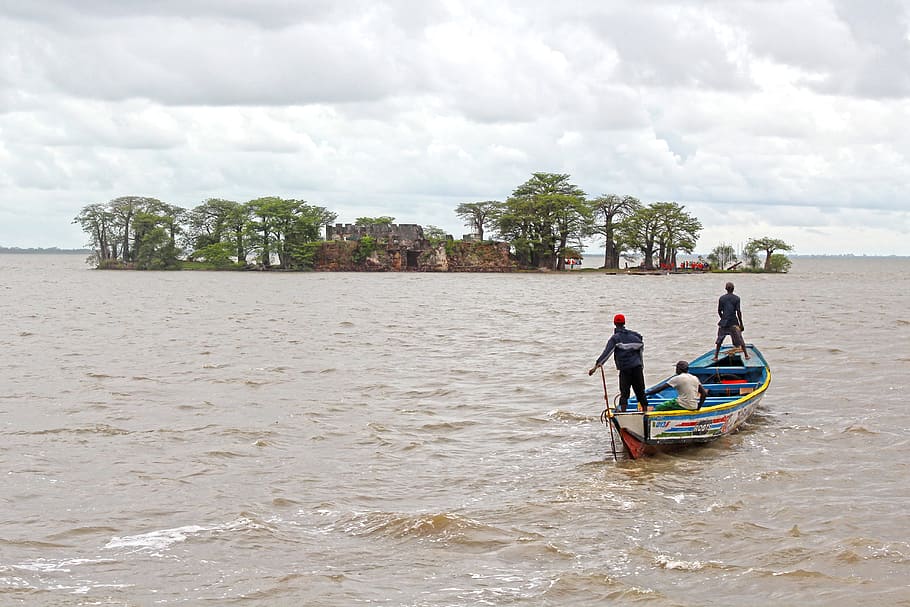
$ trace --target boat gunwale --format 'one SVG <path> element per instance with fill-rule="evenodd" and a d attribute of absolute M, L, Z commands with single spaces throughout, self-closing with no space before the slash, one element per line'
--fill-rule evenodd
<path fill-rule="evenodd" d="M 771 380 L 771 370 L 765 365 L 766 375 L 765 380 L 761 386 L 737 399 L 727 402 L 693 410 L 684 409 L 663 411 L 629 412 L 617 412 L 613 415 L 643 415 L 648 418 L 655 417 L 676 417 L 689 415 L 694 416 L 704 413 L 714 413 L 728 409 L 737 408 L 763 393 L 769 387 Z"/>

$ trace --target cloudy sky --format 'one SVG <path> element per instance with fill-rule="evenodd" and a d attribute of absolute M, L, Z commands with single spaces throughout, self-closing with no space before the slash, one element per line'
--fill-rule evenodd
<path fill-rule="evenodd" d="M 212 197 L 242 201 L 268 195 L 305 199 L 334 211 L 344 223 L 362 216 L 392 215 L 399 222 L 439 226 L 458 236 L 467 231 L 453 211 L 460 202 L 504 199 L 535 171 L 566 173 L 591 197 L 611 193 L 682 204 L 704 223 L 698 251 L 763 236 L 783 238 L 801 254 L 910 254 L 910 3 L 906 0 L 523 0 L 0 0 L 0 246 L 80 248 L 87 239 L 71 219 L 86 205 L 126 195 L 151 196 L 189 209 Z"/>

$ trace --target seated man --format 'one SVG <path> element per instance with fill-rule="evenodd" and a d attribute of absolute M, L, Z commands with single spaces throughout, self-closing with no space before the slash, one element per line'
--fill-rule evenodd
<path fill-rule="evenodd" d="M 662 411 L 683 409 L 690 410 L 696 410 L 700 409 L 708 395 L 707 391 L 702 385 L 698 378 L 688 372 L 688 363 L 684 361 L 678 361 L 675 368 L 676 375 L 656 386 L 646 391 L 646 395 L 653 395 L 668 387 L 672 387 L 676 389 L 678 396 L 655 407 L 654 411 Z"/>

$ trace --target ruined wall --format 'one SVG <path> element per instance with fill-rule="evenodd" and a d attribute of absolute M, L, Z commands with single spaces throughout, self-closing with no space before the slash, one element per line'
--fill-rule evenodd
<path fill-rule="evenodd" d="M 516 270 L 517 266 L 510 256 L 510 248 L 508 243 L 502 242 L 482 242 L 454 241 L 448 245 L 448 271 L 497 272 L 507 272 Z"/>
<path fill-rule="evenodd" d="M 509 245 L 505 243 L 450 241 L 434 247 L 424 240 L 422 247 L 409 247 L 394 243 L 379 243 L 367 256 L 358 241 L 325 241 L 317 250 L 314 259 L 314 269 L 318 271 L 412 271 L 435 272 L 506 272 L 515 270 L 515 266 L 509 257 Z"/>
<path fill-rule="evenodd" d="M 359 240 L 366 236 L 391 242 L 418 242 L 424 239 L 423 228 L 417 224 L 397 224 L 360 226 L 353 224 L 339 224 L 326 226 L 326 240 Z"/>

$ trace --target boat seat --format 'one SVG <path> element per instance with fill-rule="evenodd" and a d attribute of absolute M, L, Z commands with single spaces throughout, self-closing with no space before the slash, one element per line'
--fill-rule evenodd
<path fill-rule="evenodd" d="M 755 390 L 760 385 L 756 382 L 747 382 L 743 383 L 712 383 L 702 384 L 707 391 L 709 396 L 731 396 L 747 394 Z"/>

